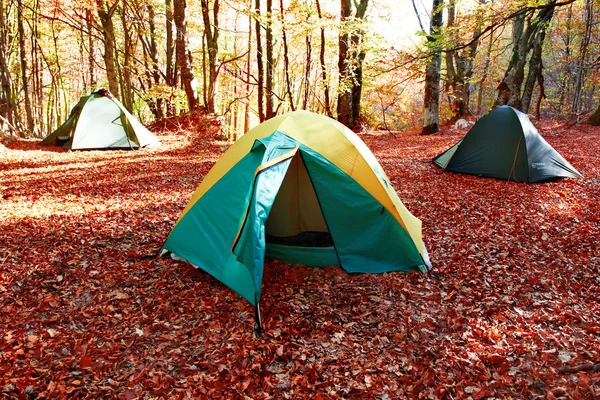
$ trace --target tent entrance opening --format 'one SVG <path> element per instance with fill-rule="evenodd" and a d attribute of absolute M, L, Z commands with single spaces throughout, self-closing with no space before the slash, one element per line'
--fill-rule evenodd
<path fill-rule="evenodd" d="M 318 198 L 305 165 L 299 152 L 292 160 L 274 202 L 265 225 L 266 239 L 266 256 L 288 262 L 314 266 L 339 264 L 335 250 L 333 240 L 328 228 L 319 203 Z"/>

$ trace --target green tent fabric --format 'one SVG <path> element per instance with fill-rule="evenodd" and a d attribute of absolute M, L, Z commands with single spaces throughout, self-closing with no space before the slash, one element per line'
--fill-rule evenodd
<path fill-rule="evenodd" d="M 431 266 L 421 238 L 421 223 L 405 209 L 375 158 L 358 136 L 333 119 L 304 111 L 297 111 L 267 121 L 247 133 L 230 148 L 213 167 L 196 191 L 164 244 L 164 249 L 208 272 L 257 307 L 261 296 L 264 258 L 273 258 L 290 263 L 317 267 L 335 265 L 351 273 L 380 273 L 394 271 L 427 271 Z"/>
<path fill-rule="evenodd" d="M 579 178 L 583 176 L 563 158 L 556 150 L 552 148 L 538 132 L 529 119 L 527 115 L 509 106 L 501 106 L 495 108 L 481 118 L 477 122 L 461 140 L 441 154 L 433 158 L 433 162 L 448 171 L 529 183 L 548 181 L 560 178 Z"/>
<path fill-rule="evenodd" d="M 120 102 L 105 89 L 102 89 L 89 95 L 82 97 L 72 110 L 68 119 L 60 126 L 43 140 L 41 144 L 61 145 L 68 150 L 103 149 L 137 149 L 148 146 L 152 147 L 160 145 L 160 141 L 132 115 L 126 110 Z"/>

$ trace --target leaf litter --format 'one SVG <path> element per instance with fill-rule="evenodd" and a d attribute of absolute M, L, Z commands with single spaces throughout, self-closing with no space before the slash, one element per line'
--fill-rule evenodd
<path fill-rule="evenodd" d="M 569 128 L 550 121 L 537 122 L 544 137 L 586 177 L 529 185 L 444 172 L 429 161 L 462 136 L 452 130 L 428 138 L 409 131 L 394 136 L 374 131 L 361 136 L 374 152 L 408 209 L 423 221 L 423 236 L 440 280 L 416 273 L 389 273 L 378 275 L 350 275 L 335 267 L 317 269 L 271 261 L 266 264 L 261 304 L 265 332 L 261 338 L 253 334 L 253 308 L 220 282 L 186 264 L 169 258 L 143 259 L 160 248 L 195 188 L 228 145 L 208 133 L 193 132 L 188 121 L 162 125 L 163 148 L 133 152 L 66 152 L 40 147 L 31 141 L 15 141 L 0 156 L 0 394 L 8 398 L 328 398 L 475 398 L 593 398 L 600 393 L 600 372 L 590 368 L 567 374 L 559 369 L 600 363 L 599 219 L 600 177 L 597 160 L 600 128 Z"/>

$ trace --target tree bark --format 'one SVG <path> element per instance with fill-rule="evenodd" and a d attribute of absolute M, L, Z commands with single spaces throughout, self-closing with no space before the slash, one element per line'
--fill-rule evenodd
<path fill-rule="evenodd" d="M 218 69 L 218 53 L 219 49 L 218 45 L 219 35 L 219 21 L 218 17 L 219 11 L 219 0 L 214 0 L 213 8 L 212 12 L 213 16 L 211 22 L 209 6 L 207 0 L 201 0 L 206 42 L 207 48 L 209 69 L 208 80 L 208 89 L 206 99 L 206 105 L 208 113 L 215 113 L 216 107 Z"/>
<path fill-rule="evenodd" d="M 125 108 L 132 112 L 133 108 L 133 90 L 131 68 L 132 70 L 131 59 L 131 50 L 133 52 L 130 27 L 128 22 L 130 18 L 128 15 L 128 0 L 122 0 L 121 19 L 123 30 L 123 37 L 124 41 L 123 52 L 123 92 L 121 97 Z"/>
<path fill-rule="evenodd" d="M 599 105 L 595 112 L 589 117 L 588 122 L 590 124 L 594 126 L 600 126 L 600 105 Z"/>
<path fill-rule="evenodd" d="M 584 35 L 581 42 L 580 49 L 579 61 L 577 65 L 577 71 L 574 96 L 570 112 L 573 115 L 578 113 L 581 94 L 582 83 L 583 81 L 586 58 L 592 30 L 593 8 L 594 3 L 593 0 L 586 0 L 586 22 Z"/>
<path fill-rule="evenodd" d="M 194 112 L 198 107 L 198 96 L 195 79 L 192 66 L 192 60 L 191 53 L 188 46 L 186 19 L 186 0 L 173 0 L 173 4 L 174 20 L 177 33 L 176 40 L 176 62 L 181 75 L 181 82 L 186 95 L 189 110 Z"/>
<path fill-rule="evenodd" d="M 295 112 L 295 108 L 292 93 L 290 76 L 289 71 L 289 60 L 287 38 L 285 24 L 284 5 L 283 0 L 280 0 L 281 23 L 282 25 L 282 34 L 284 54 L 284 70 L 286 82 L 286 91 L 290 105 L 291 110 Z M 317 5 L 319 1 L 317 0 Z"/>
<path fill-rule="evenodd" d="M 25 35 L 23 21 L 23 4 L 22 0 L 17 0 L 17 20 L 21 65 L 22 85 L 25 103 L 27 130 L 30 134 L 34 132 L 34 122 L 32 110 L 31 99 L 29 89 L 27 73 L 28 69 L 27 62 L 27 57 L 25 45 Z"/>
<path fill-rule="evenodd" d="M 525 66 L 527 62 L 527 55 L 533 47 L 544 26 L 549 23 L 553 15 L 556 0 L 550 0 L 547 7 L 540 9 L 534 19 L 533 13 L 519 15 L 515 20 L 513 24 L 513 45 L 512 56 L 502 81 L 497 88 L 498 92 L 495 105 L 509 105 L 517 109 L 522 110 L 522 100 L 521 91 L 525 75 Z"/>
<path fill-rule="evenodd" d="M 266 80 L 265 84 L 266 96 L 266 119 L 271 119 L 274 115 L 273 92 L 274 89 L 273 84 L 273 45 L 272 22 L 272 0 L 266 0 L 266 19 L 267 17 L 265 41 L 266 49 Z"/>
<path fill-rule="evenodd" d="M 543 26 L 540 33 L 534 43 L 531 57 L 529 63 L 529 68 L 527 78 L 525 82 L 521 99 L 521 109 L 524 113 L 528 113 L 533 95 L 535 84 L 542 72 L 542 49 L 546 31 L 545 26 Z"/>
<path fill-rule="evenodd" d="M 329 85 L 327 75 L 327 70 L 325 62 L 325 48 L 326 44 L 325 35 L 325 30 L 322 25 L 320 28 L 320 39 L 321 39 L 319 56 L 322 79 L 322 83 L 324 92 L 324 106 L 327 116 L 331 117 L 332 113 L 330 103 Z M 322 22 L 323 19 L 320 4 L 320 0 L 316 0 L 316 6 L 319 19 Z"/>
<path fill-rule="evenodd" d="M 8 28 L 5 21 L 5 11 L 4 0 L 0 0 L 0 85 L 1 89 L 0 94 L 0 116 L 7 120 L 10 126 L 14 126 L 14 121 L 13 116 L 16 107 L 13 96 L 13 84 L 6 60 L 8 59 L 7 54 L 8 34 L 9 36 Z"/>
<path fill-rule="evenodd" d="M 366 54 L 362 46 L 362 42 L 364 34 L 362 28 L 360 28 L 353 32 L 350 37 L 351 40 L 353 65 L 354 66 L 353 73 L 354 80 L 351 91 L 352 103 L 351 109 L 352 111 L 352 128 L 357 128 L 361 120 L 361 101 L 363 81 L 363 64 Z M 354 18 L 364 20 L 367 9 L 369 0 L 361 0 L 357 5 L 357 9 Z"/>
<path fill-rule="evenodd" d="M 105 62 L 107 77 L 109 85 L 109 89 L 115 97 L 119 98 L 119 87 L 118 78 L 116 70 L 116 45 L 114 27 L 112 19 L 119 1 L 117 0 L 110 6 L 103 0 L 96 0 L 98 6 L 97 11 L 102 27 L 102 31 L 104 42 L 104 53 L 103 57 Z"/>
<path fill-rule="evenodd" d="M 244 126 L 243 133 L 245 133 L 249 130 L 250 124 L 250 99 L 251 91 L 250 82 L 251 66 L 252 44 L 252 14 L 248 12 L 248 51 L 246 63 L 246 99 L 244 111 Z M 249 9 L 252 4 L 250 0 Z"/>
<path fill-rule="evenodd" d="M 90 9 L 86 9 L 86 24 L 88 31 L 88 52 L 89 74 L 89 89 L 94 90 L 97 83 L 96 81 L 95 66 L 95 48 L 94 44 L 95 42 L 92 34 L 93 28 L 93 17 L 92 13 Z"/>
<path fill-rule="evenodd" d="M 437 35 L 442 27 L 442 10 L 443 0 L 433 0 L 432 15 L 430 25 L 430 33 L 427 38 L 429 48 L 432 54 L 430 59 L 426 67 L 425 76 L 424 101 L 423 126 L 421 133 L 422 135 L 433 134 L 439 132 L 439 109 L 440 87 L 441 65 L 442 58 L 435 35 Z"/>
<path fill-rule="evenodd" d="M 348 58 L 349 48 L 349 34 L 344 26 L 351 16 L 351 0 L 340 0 L 341 7 L 340 15 L 342 27 L 341 28 L 342 32 L 339 36 L 339 41 L 338 45 L 339 49 L 338 65 L 339 75 L 339 89 L 337 107 L 337 120 L 350 128 L 352 124 L 351 85 L 351 66 Z"/>
<path fill-rule="evenodd" d="M 160 84 L 161 76 L 159 67 L 158 48 L 156 38 L 155 11 L 153 6 L 149 4 L 148 9 L 149 29 L 150 37 L 149 56 L 152 63 L 152 73 L 153 83 L 157 85 Z M 163 98 L 156 100 L 153 105 L 155 118 L 159 119 L 164 117 L 163 106 Z"/>
<path fill-rule="evenodd" d="M 257 84 L 257 101 L 258 107 L 259 121 L 262 122 L 265 120 L 264 107 L 264 73 L 262 55 L 261 30 L 261 24 L 260 20 L 261 16 L 260 5 L 260 0 L 255 0 L 255 6 L 256 20 L 255 25 L 257 50 L 256 48 L 257 60 L 257 67 L 258 71 Z"/>
<path fill-rule="evenodd" d="M 303 92 L 302 109 L 307 109 L 310 90 L 310 76 L 311 68 L 312 50 L 312 46 L 311 33 L 308 29 L 305 39 L 306 51 L 303 84 L 304 89 Z M 309 17 L 307 14 L 307 21 Z"/>
<path fill-rule="evenodd" d="M 460 50 L 450 50 L 445 53 L 447 76 L 448 91 L 450 95 L 450 105 L 453 113 L 452 118 L 452 122 L 460 118 L 469 115 L 470 89 L 469 79 L 473 76 L 473 60 L 475 57 L 478 45 L 478 38 L 481 33 L 481 28 L 477 27 L 473 34 L 473 38 L 470 45 L 466 49 Z M 448 7 L 447 26 L 450 31 L 455 27 L 455 0 L 450 0 Z M 451 43 L 455 42 L 455 35 L 451 33 Z M 485 4 L 485 0 L 480 0 L 480 3 Z"/>

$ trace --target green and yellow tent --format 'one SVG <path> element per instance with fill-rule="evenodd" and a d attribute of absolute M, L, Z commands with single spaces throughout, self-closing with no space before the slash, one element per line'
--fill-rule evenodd
<path fill-rule="evenodd" d="M 356 134 L 333 119 L 305 111 L 296 111 L 268 120 L 248 132 L 226 151 L 206 176 L 193 195 L 163 246 L 164 250 L 168 251 L 209 273 L 243 297 L 258 310 L 265 257 L 274 258 L 288 263 L 315 266 L 337 265 L 349 273 L 380 273 L 392 271 L 427 271 L 430 266 L 421 234 L 421 222 L 406 209 L 373 154 Z"/>

